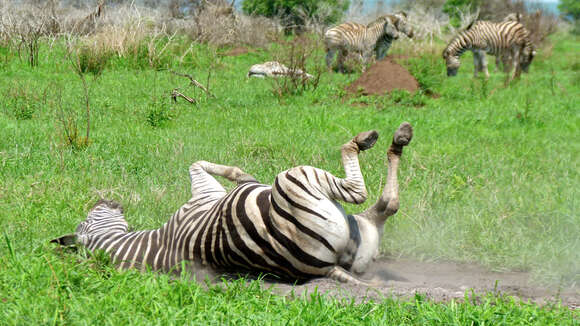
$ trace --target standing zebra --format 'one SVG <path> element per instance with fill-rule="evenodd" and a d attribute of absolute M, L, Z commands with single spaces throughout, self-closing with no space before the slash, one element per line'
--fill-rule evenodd
<path fill-rule="evenodd" d="M 510 53 L 503 53 L 505 54 L 495 56 L 496 67 L 495 68 L 496 70 L 501 69 L 505 72 L 509 72 L 511 69 L 511 63 L 512 59 L 510 55 Z M 519 22 L 521 23 L 523 19 L 523 15 L 520 13 L 510 13 L 501 21 L 503 22 L 514 21 Z"/>
<path fill-rule="evenodd" d="M 393 41 L 399 38 L 401 32 L 412 38 L 413 34 L 413 30 L 408 22 L 407 15 L 404 11 L 391 15 L 383 15 L 367 25 L 367 26 L 351 22 L 347 22 L 332 28 L 326 31 L 324 40 L 326 49 L 326 63 L 329 69 L 336 53 L 338 50 L 338 70 L 344 72 L 343 62 L 349 51 L 356 52 L 363 63 L 363 71 L 368 60 L 374 50 L 377 60 L 384 58 Z"/>
<path fill-rule="evenodd" d="M 252 176 L 235 167 L 199 161 L 191 165 L 190 170 L 192 198 L 174 214 L 166 224 L 157 230 L 129 232 L 120 205 L 109 201 L 99 201 L 88 214 L 88 218 L 78 226 L 74 234 L 61 237 L 52 241 L 61 244 L 80 244 L 92 251 L 99 249 L 106 251 L 121 268 L 135 268 L 165 271 L 179 270 L 182 262 L 193 262 L 224 271 L 243 271 L 271 273 L 285 280 L 301 281 L 319 277 L 327 277 L 344 282 L 360 282 L 353 274 L 362 274 L 377 256 L 383 227 L 387 218 L 397 212 L 399 205 L 397 170 L 403 149 L 412 139 L 412 126 L 403 122 L 394 134 L 387 156 L 389 163 L 386 184 L 381 196 L 375 204 L 361 214 L 347 215 L 338 201 L 360 204 L 366 200 L 367 194 L 358 159 L 359 152 L 371 148 L 379 137 L 376 131 L 362 132 L 341 147 L 341 152 L 346 178 L 339 178 L 326 171 L 309 166 L 299 166 L 278 174 L 272 186 L 258 183 Z M 211 175 L 218 175 L 237 183 L 237 187 L 228 193 Z"/>
<path fill-rule="evenodd" d="M 510 73 L 509 80 L 519 76 L 522 71 L 527 72 L 536 52 L 533 45 L 530 40 L 529 33 L 522 24 L 516 21 L 508 21 L 497 23 L 485 21 L 477 21 L 472 24 L 464 31 L 460 32 L 448 45 L 443 52 L 443 57 L 446 61 L 447 71 L 448 76 L 454 76 L 456 75 L 460 65 L 459 57 L 466 51 L 471 50 L 474 56 L 474 75 L 477 76 L 478 71 L 483 71 L 486 77 L 489 77 L 485 53 L 497 56 L 504 56 L 509 55 L 512 59 L 512 73 Z"/>

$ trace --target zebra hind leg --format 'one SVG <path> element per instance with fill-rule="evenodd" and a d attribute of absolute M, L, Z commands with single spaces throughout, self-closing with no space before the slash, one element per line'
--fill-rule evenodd
<path fill-rule="evenodd" d="M 338 266 L 335 266 L 325 275 L 329 278 L 342 283 L 346 283 L 356 285 L 368 285 L 370 284 L 366 282 L 357 278 L 349 272 L 344 269 L 343 268 Z"/>
<path fill-rule="evenodd" d="M 196 172 L 200 169 L 206 173 L 211 175 L 215 175 L 223 177 L 231 181 L 239 184 L 247 182 L 257 182 L 257 180 L 251 175 L 245 172 L 238 167 L 234 166 L 229 166 L 217 164 L 205 161 L 198 161 L 190 166 L 190 173 Z M 219 185 L 222 190 L 224 188 Z M 215 179 L 211 178 L 216 182 Z M 193 174 L 192 179 L 193 181 Z"/>
<path fill-rule="evenodd" d="M 394 133 L 392 143 L 387 152 L 387 159 L 389 163 L 386 184 L 381 195 L 375 204 L 359 215 L 369 220 L 374 221 L 375 225 L 382 225 L 388 217 L 393 215 L 399 210 L 399 200 L 398 181 L 397 174 L 399 162 L 403 151 L 403 147 L 408 145 L 412 139 L 413 135 L 413 130 L 411 125 L 404 121 Z"/>

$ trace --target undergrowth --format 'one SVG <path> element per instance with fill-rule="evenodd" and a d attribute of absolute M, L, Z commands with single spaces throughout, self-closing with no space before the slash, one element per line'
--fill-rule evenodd
<path fill-rule="evenodd" d="M 364 99 L 367 105 L 355 108 L 343 100 L 344 90 L 359 74 L 321 73 L 317 86 L 276 96 L 269 81 L 245 78 L 249 66 L 273 59 L 277 48 L 258 50 L 236 57 L 221 56 L 211 47 L 182 40 L 162 50 L 166 43 L 158 39 L 156 52 L 141 50 L 94 61 L 89 54 L 76 75 L 62 43 L 45 46 L 39 64 L 32 69 L 26 60 L 3 60 L 0 87 L 0 225 L 4 238 L 0 248 L 0 320 L 7 324 L 148 324 L 152 323 L 183 324 L 489 324 L 578 324 L 578 313 L 555 304 L 541 306 L 494 295 L 435 304 L 421 296 L 406 300 L 387 298 L 362 304 L 316 294 L 293 298 L 273 294 L 255 282 L 235 281 L 205 288 L 189 281 L 152 273 L 118 272 L 101 260 L 80 255 L 54 253 L 46 242 L 53 237 L 73 232 L 97 198 L 104 197 L 123 203 L 129 224 L 138 229 L 157 228 L 190 197 L 188 167 L 196 159 L 239 166 L 265 184 L 271 184 L 277 174 L 293 166 L 309 164 L 343 177 L 339 146 L 360 131 L 375 129 L 382 135 L 375 148 L 361 155 L 361 164 L 370 200 L 361 206 L 345 205 L 347 212 L 360 212 L 373 203 L 385 181 L 386 151 L 394 128 L 406 120 L 415 126 L 415 139 L 405 151 L 400 168 L 401 209 L 385 225 L 381 253 L 395 257 L 476 263 L 495 270 L 529 271 L 532 283 L 563 287 L 578 283 L 580 252 L 578 202 L 580 149 L 576 140 L 579 131 L 578 104 L 577 40 L 568 36 L 557 36 L 551 57 L 539 56 L 521 80 L 505 88 L 502 74 L 492 74 L 490 81 L 474 80 L 467 56 L 457 78 L 446 78 L 443 60 L 434 53 L 408 59 L 406 64 L 422 86 L 418 93 L 393 92 L 389 96 Z M 184 79 L 165 71 L 166 66 L 192 75 L 216 96 L 190 92 L 199 102 L 194 106 L 184 101 L 170 102 L 170 90 L 183 86 Z M 324 62 L 320 48 L 303 62 L 308 73 Z M 90 141 L 85 128 L 90 108 Z M 58 137 L 65 135 L 70 145 L 64 146 Z"/>

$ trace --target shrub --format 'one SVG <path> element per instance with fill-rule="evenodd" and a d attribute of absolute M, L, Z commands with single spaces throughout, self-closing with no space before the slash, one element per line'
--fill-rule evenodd
<path fill-rule="evenodd" d="M 21 85 L 17 84 L 11 88 L 4 91 L 0 103 L 5 109 L 8 114 L 19 120 L 28 120 L 33 118 L 34 114 L 42 105 L 46 100 L 46 94 L 38 94 L 28 86 Z"/>
<path fill-rule="evenodd" d="M 442 11 L 448 15 L 449 15 L 451 25 L 455 27 L 460 27 L 462 19 L 463 12 L 475 11 L 480 4 L 480 0 L 447 0 L 443 6 Z"/>
<path fill-rule="evenodd" d="M 560 2 L 558 6 L 558 8 L 563 14 L 572 18 L 573 20 L 578 21 L 580 18 L 580 2 L 576 0 L 560 0 Z"/>
<path fill-rule="evenodd" d="M 322 58 L 315 56 L 317 45 L 315 38 L 309 35 L 304 35 L 282 43 L 282 49 L 277 53 L 281 53 L 275 59 L 289 68 L 291 72 L 301 72 L 308 73 L 307 64 L 311 60 L 315 62 L 313 69 L 311 78 L 307 78 L 305 74 L 297 73 L 290 73 L 288 76 L 272 79 L 272 92 L 280 99 L 288 95 L 294 95 L 301 94 L 307 90 L 313 90 L 317 88 L 319 83 L 321 74 L 324 70 Z"/>
<path fill-rule="evenodd" d="M 90 47 L 85 45 L 79 48 L 77 58 L 78 62 L 77 66 L 80 72 L 84 74 L 89 73 L 96 77 L 100 76 L 105 68 L 111 56 L 111 53 L 101 48 Z"/>
<path fill-rule="evenodd" d="M 325 24 L 332 24 L 338 22 L 349 7 L 351 1 L 345 0 L 293 0 L 289 1 L 271 0 L 245 0 L 242 5 L 243 11 L 248 14 L 270 17 L 280 17 L 287 31 L 294 30 L 301 31 L 307 19 L 315 19 Z"/>
<path fill-rule="evenodd" d="M 170 121 L 174 119 L 174 114 L 171 109 L 171 108 L 159 103 L 154 103 L 150 105 L 147 115 L 146 120 L 149 125 L 153 127 L 159 127 L 164 125 Z"/>

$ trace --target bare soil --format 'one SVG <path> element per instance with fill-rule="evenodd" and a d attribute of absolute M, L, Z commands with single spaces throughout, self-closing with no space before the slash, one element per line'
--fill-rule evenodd
<path fill-rule="evenodd" d="M 234 48 L 229 50 L 224 54 L 227 56 L 238 56 L 250 52 L 248 48 L 242 47 L 236 47 Z"/>
<path fill-rule="evenodd" d="M 292 297 L 297 297 L 314 292 L 326 294 L 338 298 L 354 299 L 358 303 L 370 300 L 378 300 L 389 297 L 402 298 L 412 298 L 416 294 L 420 294 L 435 302 L 445 302 L 451 300 L 464 301 L 466 293 L 480 295 L 491 293 L 516 297 L 525 302 L 529 301 L 540 305 L 559 302 L 572 309 L 580 309 L 580 289 L 577 285 L 571 286 L 562 286 L 542 287 L 532 283 L 529 274 L 524 272 L 495 272 L 475 264 L 463 264 L 451 262 L 421 262 L 410 260 L 381 258 L 373 264 L 369 270 L 362 278 L 368 285 L 345 284 L 326 278 L 317 279 L 298 285 L 280 282 L 270 278 L 262 279 L 263 286 L 280 295 Z M 220 285 L 223 278 L 234 280 L 240 276 L 236 274 L 221 273 L 193 264 L 189 269 L 198 281 L 205 280 L 200 284 L 208 285 L 205 281 L 209 281 L 215 285 Z M 244 275 L 249 279 L 256 279 L 256 275 Z"/>
<path fill-rule="evenodd" d="M 266 286 L 271 286 L 275 292 L 284 295 L 310 293 L 316 291 L 339 297 L 353 298 L 358 302 L 392 296 L 403 298 L 413 297 L 417 293 L 424 295 L 429 299 L 438 302 L 454 299 L 463 300 L 466 290 L 471 290 L 478 295 L 493 292 L 517 297 L 525 301 L 529 300 L 538 304 L 544 304 L 561 300 L 563 304 L 573 309 L 580 309 L 580 288 L 576 287 L 557 288 L 545 288 L 533 285 L 530 281 L 529 274 L 522 272 L 494 272 L 477 265 L 469 264 L 460 264 L 451 262 L 443 263 L 433 263 L 404 260 L 381 259 L 375 263 L 364 278 L 368 280 L 370 286 L 359 286 L 347 284 L 341 284 L 329 279 L 317 279 L 301 285 L 294 286 L 287 284 L 267 282 Z"/>
<path fill-rule="evenodd" d="M 362 95 L 385 95 L 386 93 L 396 89 L 406 90 L 413 93 L 419 89 L 419 85 L 416 79 L 403 67 L 394 61 L 394 58 L 387 57 L 382 60 L 378 61 L 362 74 L 359 79 L 350 84 L 347 88 L 347 92 L 351 94 L 359 94 L 362 90 Z"/>

